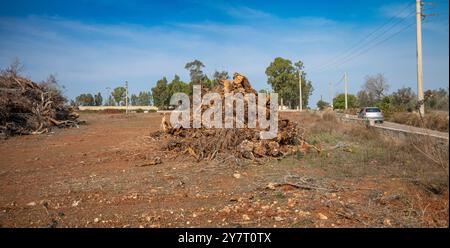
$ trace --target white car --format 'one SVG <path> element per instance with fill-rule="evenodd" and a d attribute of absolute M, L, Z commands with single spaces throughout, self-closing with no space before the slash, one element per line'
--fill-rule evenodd
<path fill-rule="evenodd" d="M 364 107 L 366 108 L 362 108 L 358 114 L 358 117 L 367 120 L 374 120 L 376 124 L 377 123 L 383 123 L 384 121 L 384 117 L 381 111 L 378 107 Z"/>

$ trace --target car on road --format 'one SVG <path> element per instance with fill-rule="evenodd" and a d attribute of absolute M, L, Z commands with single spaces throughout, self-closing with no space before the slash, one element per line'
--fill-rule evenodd
<path fill-rule="evenodd" d="M 384 122 L 384 118 L 383 114 L 379 108 L 377 107 L 365 107 L 360 110 L 358 114 L 358 117 L 366 120 L 374 120 L 376 124 L 377 123 L 382 123 Z"/>

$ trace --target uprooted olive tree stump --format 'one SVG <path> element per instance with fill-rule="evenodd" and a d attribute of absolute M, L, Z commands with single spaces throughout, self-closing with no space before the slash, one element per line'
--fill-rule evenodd
<path fill-rule="evenodd" d="M 165 150 L 179 154 L 188 154 L 198 161 L 205 160 L 209 161 L 215 159 L 222 162 L 226 159 L 216 159 L 220 155 L 224 155 L 230 157 L 248 159 L 259 162 L 261 158 L 270 157 L 279 157 L 298 152 L 306 152 L 310 150 L 315 150 L 321 153 L 320 149 L 307 143 L 300 128 L 297 124 L 287 119 L 278 119 L 278 133 L 275 138 L 266 140 L 260 139 L 260 128 L 217 128 L 209 129 L 204 127 L 198 128 L 175 128 L 171 126 L 168 116 L 164 116 L 162 120 L 161 130 L 153 133 L 149 136 L 155 140 L 166 140 Z M 254 90 L 245 76 L 235 73 L 232 80 L 222 80 L 220 84 L 211 90 L 209 92 L 217 93 L 223 98 L 226 93 L 253 93 L 257 95 L 256 89 Z M 270 105 L 270 98 L 268 98 L 265 106 L 269 111 Z M 245 109 L 245 123 L 247 123 L 247 109 Z M 202 89 L 202 94 L 209 91 Z M 206 110 L 202 105 L 202 113 Z M 191 125 L 192 123 L 192 112 L 191 114 Z"/>

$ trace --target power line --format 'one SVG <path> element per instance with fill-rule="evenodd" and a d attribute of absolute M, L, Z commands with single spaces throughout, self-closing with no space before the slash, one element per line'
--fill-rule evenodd
<path fill-rule="evenodd" d="M 361 45 L 365 41 L 377 32 L 385 27 L 393 21 L 400 15 L 409 7 L 413 5 L 409 4 L 408 4 L 403 8 L 386 22 L 377 28 L 362 39 L 351 46 L 340 54 L 339 54 L 324 64 L 321 65 L 313 69 L 321 69 L 328 64 L 329 64 L 333 63 L 343 55 L 346 55 L 354 49 Z"/>
<path fill-rule="evenodd" d="M 342 76 L 342 77 L 338 82 L 333 85 L 336 86 L 341 83 L 343 82 L 345 76 Z"/>
<path fill-rule="evenodd" d="M 330 63 L 326 66 L 325 66 L 320 70 L 317 72 L 322 72 L 342 64 L 342 60 L 348 60 L 348 58 L 353 58 L 355 54 L 359 54 L 361 51 L 365 51 L 365 46 L 370 46 L 375 43 L 380 39 L 387 33 L 395 28 L 406 20 L 411 17 L 415 14 L 415 11 L 412 11 L 405 17 L 398 20 L 378 35 L 372 39 L 367 43 L 351 53 L 341 58 L 340 60 L 333 63 Z"/>
<path fill-rule="evenodd" d="M 412 23 L 399 30 L 395 33 L 388 37 L 383 40 L 380 41 L 374 45 L 368 48 L 362 52 L 347 60 L 342 63 L 343 64 L 351 60 L 352 59 L 357 57 L 367 52 L 373 48 L 377 46 L 382 44 L 382 43 L 386 42 L 402 32 L 406 30 L 415 24 L 416 23 Z M 346 74 L 344 74 L 344 75 L 338 82 L 333 85 L 336 86 L 343 82 L 344 79 L 346 79 Z"/>
<path fill-rule="evenodd" d="M 341 65 L 346 63 L 353 59 L 358 57 L 378 46 L 390 40 L 399 34 L 405 31 L 417 23 L 413 22 L 394 33 L 382 40 L 378 42 L 372 46 L 367 48 L 359 53 L 341 62 Z M 429 19 L 427 19 L 423 22 L 426 23 L 432 22 L 433 21 L 429 21 Z"/>
<path fill-rule="evenodd" d="M 410 28 L 412 26 L 416 24 L 414 23 L 412 23 L 408 25 L 384 39 L 373 45 L 374 46 L 369 47 L 366 49 L 342 62 L 341 61 L 341 65 L 346 63 L 353 59 L 358 57 L 378 46 L 384 43 L 393 38 L 399 34 Z"/>
<path fill-rule="evenodd" d="M 342 62 L 342 64 L 343 64 L 349 61 L 354 58 L 355 58 L 365 53 L 391 39 L 408 29 L 416 23 L 414 22 L 415 23 L 410 23 L 410 24 L 406 26 L 394 33 L 390 36 L 382 40 L 370 47 L 369 47 L 361 52 L 350 58 L 346 61 Z M 345 80 L 345 74 L 338 82 L 333 85 L 336 86 L 343 82 L 344 78 Z"/>
<path fill-rule="evenodd" d="M 358 50 L 364 47 L 366 41 L 378 32 L 378 31 L 382 31 L 378 36 L 373 38 L 377 39 L 380 36 L 384 34 L 400 23 L 405 19 L 411 16 L 414 12 L 409 14 L 407 17 L 402 18 L 398 21 L 392 24 L 392 22 L 398 18 L 398 17 L 403 15 L 403 14 L 408 8 L 412 6 L 412 4 L 408 4 L 393 16 L 387 21 L 359 41 L 355 43 L 350 47 L 327 62 L 319 66 L 313 68 L 312 70 L 316 69 L 321 71 L 322 70 L 337 62 L 339 59 L 348 57 Z M 374 39 L 373 39 L 368 42 L 370 44 Z M 382 30 L 386 27 L 388 28 L 383 31 Z"/>

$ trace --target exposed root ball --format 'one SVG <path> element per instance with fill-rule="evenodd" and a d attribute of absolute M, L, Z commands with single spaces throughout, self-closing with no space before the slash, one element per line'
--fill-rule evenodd
<path fill-rule="evenodd" d="M 278 122 L 278 134 L 274 139 L 268 140 L 260 140 L 260 128 L 225 128 L 213 129 L 201 128 L 195 129 L 173 128 L 168 121 L 168 117 L 164 116 L 161 125 L 162 131 L 156 132 L 151 135 L 155 138 L 168 138 L 166 149 L 181 154 L 188 154 L 198 160 L 212 160 L 219 154 L 231 154 L 236 157 L 254 160 L 265 157 L 279 157 L 299 150 L 305 151 L 304 147 L 309 146 L 305 141 L 300 132 L 297 124 L 292 122 L 287 119 L 280 119 Z M 227 80 L 223 80 L 219 87 L 214 88 L 212 91 L 224 97 L 224 93 L 258 93 L 251 86 L 246 77 L 238 73 L 234 73 L 233 81 Z M 265 105 L 269 114 L 270 99 L 268 98 Z M 247 123 L 247 110 L 244 116 L 246 125 Z M 202 107 L 202 112 L 207 109 Z"/>

